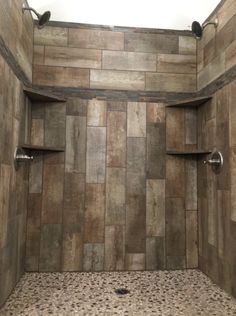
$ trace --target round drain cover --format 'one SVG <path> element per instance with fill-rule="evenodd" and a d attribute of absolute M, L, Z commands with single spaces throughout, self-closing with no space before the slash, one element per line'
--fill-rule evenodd
<path fill-rule="evenodd" d="M 129 290 L 125 288 L 119 288 L 115 290 L 115 293 L 119 295 L 124 295 L 129 293 Z"/>

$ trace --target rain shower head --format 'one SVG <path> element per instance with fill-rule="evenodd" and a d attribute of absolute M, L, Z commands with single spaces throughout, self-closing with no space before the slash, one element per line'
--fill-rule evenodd
<path fill-rule="evenodd" d="M 23 13 L 26 11 L 30 11 L 34 12 L 34 13 L 38 18 L 38 28 L 40 29 L 44 27 L 48 22 L 51 16 L 51 12 L 49 11 L 44 12 L 42 15 L 40 14 L 34 9 L 30 7 L 26 7 L 24 5 L 22 9 Z"/>
<path fill-rule="evenodd" d="M 207 22 L 201 26 L 201 24 L 199 22 L 195 21 L 192 23 L 192 28 L 191 26 L 192 32 L 197 39 L 201 39 L 203 33 L 203 29 L 204 30 L 206 26 L 210 25 L 214 25 L 215 27 L 215 29 L 218 25 L 218 20 L 217 18 L 213 21 L 211 21 Z"/>

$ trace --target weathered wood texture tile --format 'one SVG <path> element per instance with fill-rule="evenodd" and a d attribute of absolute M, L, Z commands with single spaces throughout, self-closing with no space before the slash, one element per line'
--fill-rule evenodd
<path fill-rule="evenodd" d="M 187 158 L 185 161 L 185 206 L 186 210 L 197 210 L 197 164 L 196 159 L 192 158 Z"/>
<path fill-rule="evenodd" d="M 29 130 L 25 119 L 28 103 L 25 99 L 22 92 L 22 84 L 17 78 L 5 59 L 0 53 L 0 307 L 2 306 L 23 274 L 25 270 L 26 232 L 27 201 L 28 191 L 28 166 L 23 166 L 16 172 L 13 161 L 15 147 L 26 141 L 30 142 L 29 135 Z M 32 55 L 32 37 L 28 39 L 28 36 L 33 30 L 32 24 L 27 17 L 23 22 L 20 18 L 20 11 L 23 1 L 12 3 L 7 2 L 1 3 L 0 22 L 0 36 L 23 69 L 22 71 L 30 75 L 29 71 L 31 67 L 30 62 Z M 32 261 L 37 261 L 37 257 L 33 257 L 36 252 L 38 256 L 37 243 L 33 241 L 35 251 L 32 255 Z M 19 25 L 24 34 L 17 32 Z M 34 240 L 32 227 L 31 240 Z M 35 223 L 31 222 L 33 228 Z M 16 55 L 21 53 L 21 57 Z"/>
<path fill-rule="evenodd" d="M 135 33 L 125 33 L 125 50 L 128 51 L 140 52 L 153 53 L 167 53 L 171 54 L 178 53 L 178 36 L 174 35 L 155 34 Z"/>
<path fill-rule="evenodd" d="M 129 71 L 107 70 L 92 70 L 94 69 L 90 70 L 90 88 L 112 89 L 119 90 L 145 90 L 145 74 L 142 72 Z M 84 85 L 85 87 L 85 82 Z"/>
<path fill-rule="evenodd" d="M 84 220 L 85 194 L 85 175 L 76 173 L 65 173 L 64 188 L 64 193 L 63 216 L 63 232 L 82 233 L 83 231 Z"/>
<path fill-rule="evenodd" d="M 184 197 L 185 195 L 185 179 L 184 175 L 185 171 L 184 160 L 182 157 L 170 156 L 169 154 L 166 159 L 166 196 L 169 197 Z"/>
<path fill-rule="evenodd" d="M 26 241 L 26 258 L 25 267 L 26 271 L 38 271 L 39 269 L 39 262 L 40 240 L 40 227 L 41 215 L 42 199 L 42 195 L 40 194 L 29 194 L 28 201 L 27 218 Z"/>
<path fill-rule="evenodd" d="M 90 48 L 94 49 L 117 50 L 123 50 L 124 48 L 124 35 L 122 32 L 102 31 L 98 30 L 73 28 L 69 28 L 68 43 L 70 47 Z"/>
<path fill-rule="evenodd" d="M 165 108 L 165 104 L 163 103 L 147 103 L 147 122 L 150 123 L 164 123 L 165 121 L 166 113 Z"/>
<path fill-rule="evenodd" d="M 69 116 L 69 114 L 66 118 L 66 143 L 65 168 L 66 172 L 72 172 L 85 173 L 86 157 L 86 117 L 76 116 Z"/>
<path fill-rule="evenodd" d="M 88 100 L 86 100 L 78 98 L 68 98 L 66 105 L 66 113 L 67 115 L 76 116 L 85 116 L 85 118 L 87 114 L 87 110 Z"/>
<path fill-rule="evenodd" d="M 26 2 L 22 0 L 13 3 L 5 2 L 1 3 L 0 22 L 0 34 L 2 41 L 10 52 L 6 55 L 12 55 L 21 70 L 29 81 L 31 81 L 32 77 L 32 68 L 33 46 L 33 42 L 34 24 L 32 18 L 29 14 L 24 15 L 24 19 L 22 16 L 22 5 Z"/>
<path fill-rule="evenodd" d="M 34 45 L 33 59 L 33 63 L 35 64 L 42 65 L 44 64 L 44 46 Z"/>
<path fill-rule="evenodd" d="M 81 233 L 77 232 L 64 232 L 63 234 L 62 251 L 62 271 L 82 271 L 83 267 L 82 263 L 83 257 L 83 237 Z"/>
<path fill-rule="evenodd" d="M 125 230 L 123 225 L 114 225 L 110 226 L 106 226 L 105 229 L 105 270 L 108 271 L 117 271 L 124 270 L 125 266 Z"/>
<path fill-rule="evenodd" d="M 125 225 L 125 202 L 126 202 L 125 198 L 126 188 L 125 184 L 126 178 L 126 170 L 123 168 L 107 168 L 106 177 L 106 212 L 105 221 L 106 225 Z"/>
<path fill-rule="evenodd" d="M 185 256 L 185 239 L 186 241 L 185 234 L 185 217 L 184 202 L 182 198 L 167 198 L 166 201 L 166 252 L 167 256 Z"/>
<path fill-rule="evenodd" d="M 190 74 L 195 74 L 196 72 L 196 56 L 192 55 L 169 54 L 158 54 L 157 57 L 157 70 L 158 72 L 167 73 L 171 73 Z"/>
<path fill-rule="evenodd" d="M 148 123 L 147 128 L 147 178 L 150 179 L 164 179 L 165 177 L 165 173 L 166 151 L 166 125 L 163 123 Z"/>
<path fill-rule="evenodd" d="M 165 248 L 164 237 L 148 237 L 146 240 L 146 269 L 149 270 L 158 270 L 165 269 Z"/>
<path fill-rule="evenodd" d="M 86 167 L 86 183 L 105 183 L 105 168 L 106 146 L 106 127 L 87 127 L 87 147 L 86 162 L 87 160 Z"/>
<path fill-rule="evenodd" d="M 197 268 L 198 266 L 198 231 L 197 224 L 198 226 L 197 215 L 197 211 L 187 211 L 186 214 L 186 258 L 187 268 Z"/>
<path fill-rule="evenodd" d="M 106 126 L 106 119 L 107 109 L 107 105 L 106 101 L 102 101 L 94 99 L 88 101 L 87 116 L 87 125 L 90 126 Z"/>
<path fill-rule="evenodd" d="M 34 84 L 46 86 L 58 86 L 62 87 L 87 88 L 89 87 L 89 70 L 85 69 L 70 67 L 49 66 L 43 65 L 34 65 L 33 70 L 33 80 Z"/>
<path fill-rule="evenodd" d="M 128 102 L 127 113 L 127 136 L 130 137 L 146 137 L 146 103 L 138 102 Z"/>
<path fill-rule="evenodd" d="M 178 108 L 174 109 L 175 108 L 168 108 L 166 112 L 166 144 L 167 150 L 179 150 L 184 149 L 185 141 L 184 125 L 185 119 L 184 112 L 183 110 Z"/>
<path fill-rule="evenodd" d="M 192 74 L 168 73 L 148 72 L 146 74 L 146 90 L 148 91 L 152 91 L 181 92 L 195 92 L 197 87 L 196 86 L 196 74 Z"/>
<path fill-rule="evenodd" d="M 145 270 L 145 254 L 143 253 L 126 253 L 125 262 L 125 264 L 126 270 L 133 271 L 140 271 Z"/>
<path fill-rule="evenodd" d="M 39 267 L 40 271 L 56 272 L 61 270 L 61 254 L 62 232 L 62 228 L 61 224 L 44 224 L 41 228 L 40 254 L 40 256 Z"/>
<path fill-rule="evenodd" d="M 101 50 L 77 48 L 67 47 L 46 46 L 45 51 L 44 64 L 48 66 L 72 67 L 81 68 L 90 68 L 97 69 L 101 68 Z"/>
<path fill-rule="evenodd" d="M 165 180 L 147 180 L 146 189 L 146 233 L 148 237 L 153 237 L 157 236 L 164 237 L 165 235 Z"/>
<path fill-rule="evenodd" d="M 196 55 L 196 48 L 197 50 L 196 43 L 196 39 L 190 36 L 179 36 L 179 53 L 182 54 L 192 55 Z"/>
<path fill-rule="evenodd" d="M 168 270 L 176 270 L 180 269 L 181 270 L 186 268 L 186 257 L 184 256 L 167 256 L 166 259 L 166 266 Z"/>
<path fill-rule="evenodd" d="M 231 220 L 235 222 L 236 222 L 236 197 L 234 193 L 236 189 L 236 147 L 232 147 L 230 150 L 230 167 L 231 171 L 230 176 L 231 194 Z"/>
<path fill-rule="evenodd" d="M 110 111 L 117 111 L 126 112 L 127 108 L 127 102 L 117 101 L 107 101 L 107 110 Z"/>
<path fill-rule="evenodd" d="M 126 113 L 124 112 L 113 111 L 109 111 L 107 115 L 107 166 L 110 167 L 125 167 L 126 165 Z"/>
<path fill-rule="evenodd" d="M 49 106 L 45 108 L 45 139 L 44 141 L 46 146 L 53 147 L 53 146 L 58 147 L 64 147 L 65 145 L 65 123 L 66 125 L 65 113 L 66 109 L 64 104 L 58 103 L 54 103 L 56 104 L 48 105 Z"/>
<path fill-rule="evenodd" d="M 84 253 L 83 270 L 86 271 L 103 271 L 104 269 L 104 244 L 102 243 L 87 243 L 85 244 L 84 245 Z"/>
<path fill-rule="evenodd" d="M 42 224 L 60 224 L 62 220 L 63 197 L 64 177 L 64 167 L 62 164 L 58 165 L 54 165 L 44 164 L 43 179 L 43 191 L 42 214 Z M 49 228 L 52 226 L 48 226 L 48 230 Z"/>
<path fill-rule="evenodd" d="M 48 26 L 40 30 L 36 27 L 34 30 L 34 44 L 37 45 L 42 45 L 47 46 L 45 45 L 60 46 L 67 46 L 68 37 L 67 39 L 68 30 L 65 28 Z"/>
<path fill-rule="evenodd" d="M 84 242 L 89 243 L 104 243 L 104 225 L 105 203 L 105 189 L 104 184 L 87 184 L 86 187 L 85 203 L 84 222 Z"/>
<path fill-rule="evenodd" d="M 41 155 L 34 158 L 34 159 L 31 163 L 29 169 L 29 193 L 42 193 L 42 181 L 43 163 L 43 158 Z"/>
<path fill-rule="evenodd" d="M 129 52 L 107 51 L 103 51 L 103 55 L 102 68 L 105 69 L 123 70 L 142 71 L 156 71 L 156 55 L 154 54 L 139 53 Z"/>
<path fill-rule="evenodd" d="M 31 144 L 34 145 L 43 146 L 44 144 L 44 120 L 42 119 L 32 119 L 31 124 Z"/>
<path fill-rule="evenodd" d="M 145 236 L 146 232 L 145 223 L 146 214 L 145 195 L 145 183 L 146 179 L 145 174 L 145 149 L 146 143 L 145 138 L 128 138 L 127 149 L 127 189 L 126 212 L 126 252 L 131 253 L 145 252 Z"/>

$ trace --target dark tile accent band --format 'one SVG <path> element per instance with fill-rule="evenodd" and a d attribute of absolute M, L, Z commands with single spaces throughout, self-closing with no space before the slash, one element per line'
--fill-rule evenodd
<path fill-rule="evenodd" d="M 22 69 L 18 62 L 16 60 L 12 53 L 6 45 L 2 37 L 0 35 L 0 53 L 2 56 L 6 61 L 9 66 L 13 71 L 17 78 L 21 81 L 26 85 L 30 85 L 30 81 L 25 73 Z"/>

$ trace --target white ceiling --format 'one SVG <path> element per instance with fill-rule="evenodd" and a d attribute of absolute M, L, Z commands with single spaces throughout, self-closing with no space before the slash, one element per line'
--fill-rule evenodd
<path fill-rule="evenodd" d="M 221 0 L 135 0 L 121 0 L 117 1 L 111 0 L 85 0 L 81 1 L 77 0 L 28 0 L 29 5 L 36 9 L 41 13 L 47 10 L 50 10 L 52 14 L 51 20 L 59 21 L 83 23 L 122 26 L 143 27 L 173 29 L 190 29 L 192 21 L 196 20 L 202 23 L 210 14 Z"/>

